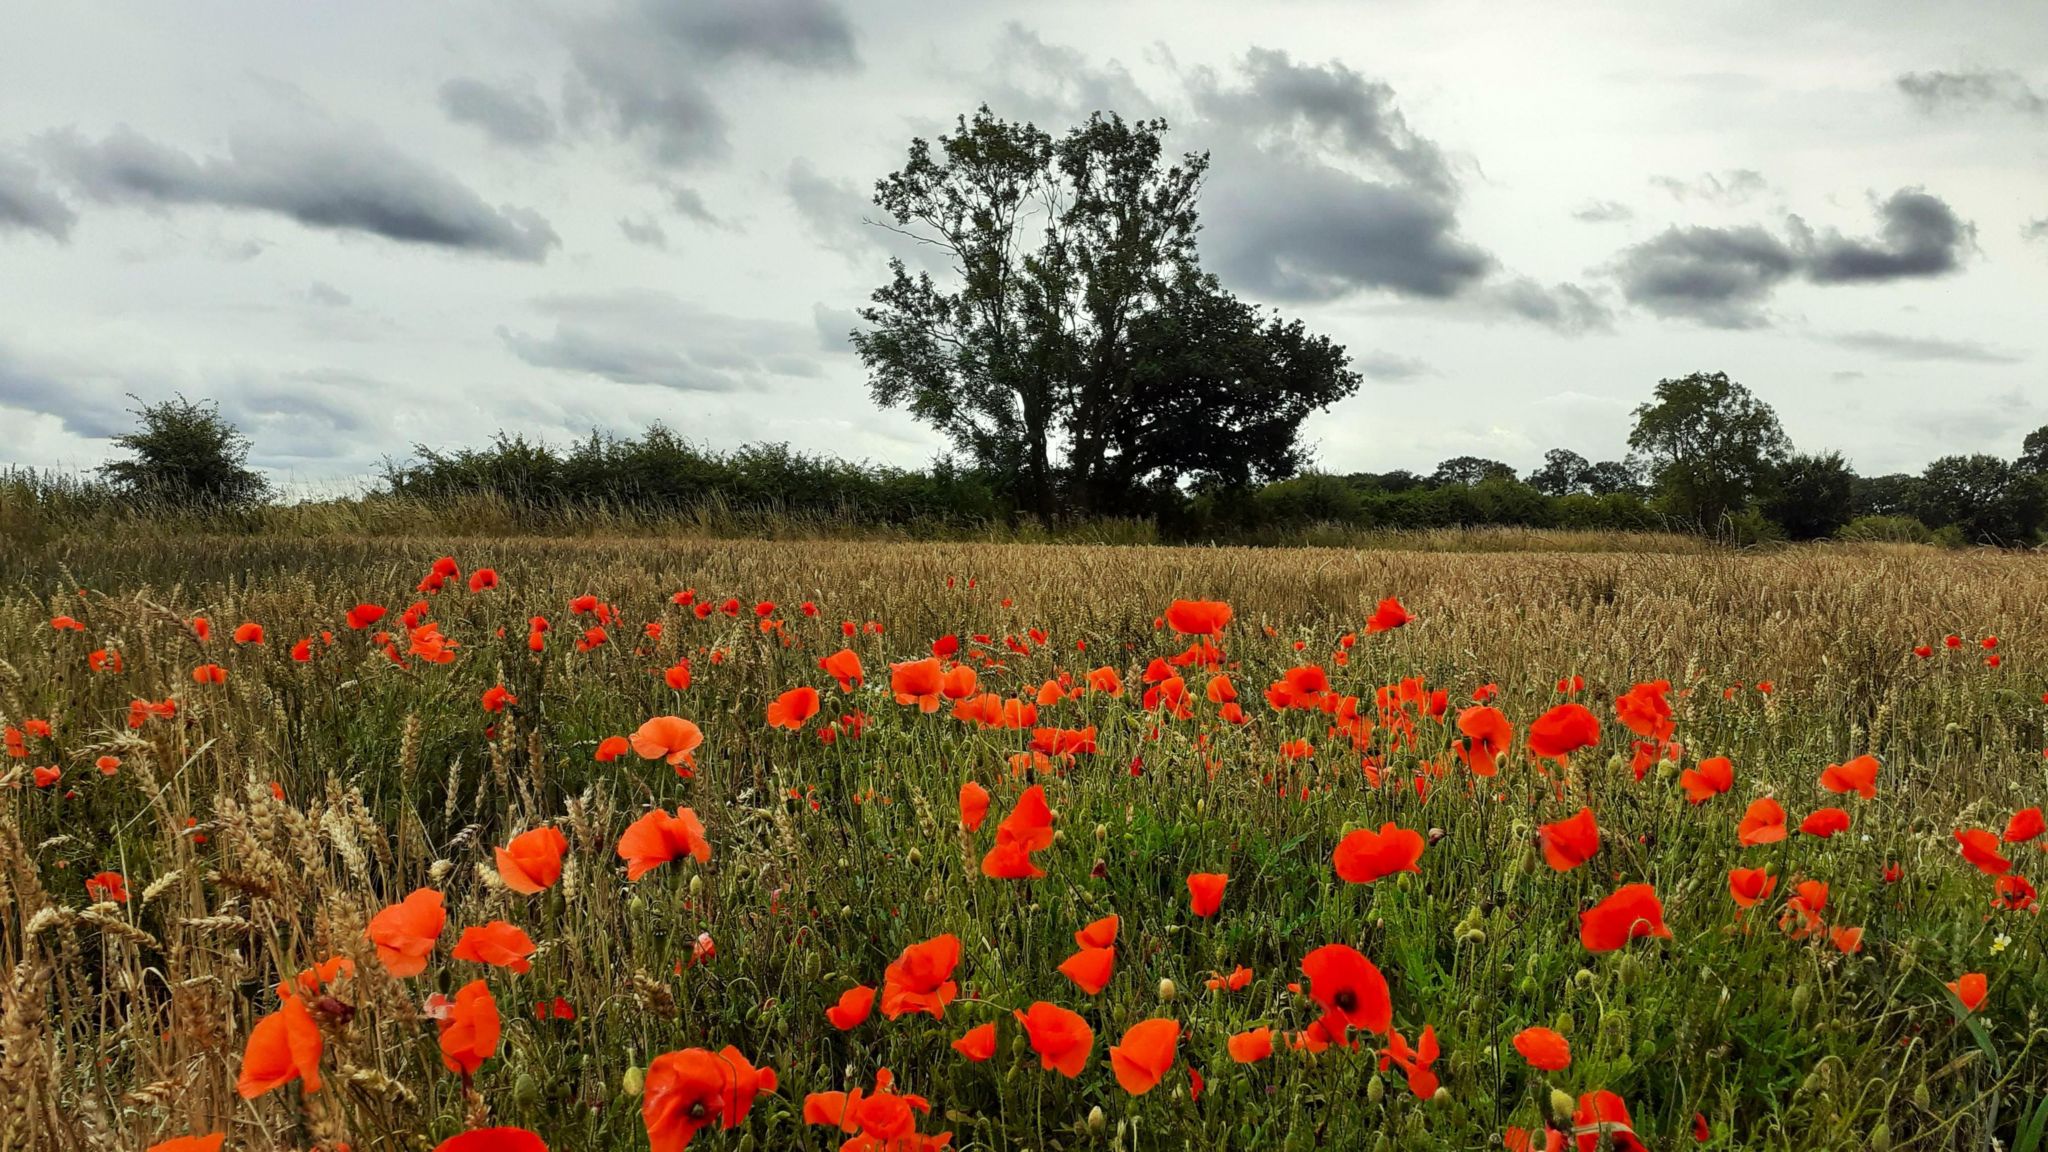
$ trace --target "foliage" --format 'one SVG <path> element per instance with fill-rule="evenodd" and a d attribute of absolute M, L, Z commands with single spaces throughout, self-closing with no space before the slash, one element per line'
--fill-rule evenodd
<path fill-rule="evenodd" d="M 2008 545 L 2033 542 L 2048 512 L 2048 482 L 1996 457 L 1985 454 L 1945 456 L 1930 463 L 1915 491 L 1915 510 L 1920 520 L 1936 530 L 1954 527 L 1965 542 Z"/>
<path fill-rule="evenodd" d="M 1751 500 L 1762 495 L 1774 468 L 1787 458 L 1792 448 L 1772 409 L 1723 373 L 1695 373 L 1681 378 L 1660 380 L 1651 400 L 1636 408 L 1628 447 L 1642 459 L 1656 487 L 1659 502 L 1673 519 L 1712 533 L 1724 517 L 1742 510 Z"/>
<path fill-rule="evenodd" d="M 129 459 L 112 461 L 100 467 L 100 474 L 129 497 L 173 505 L 204 505 L 222 509 L 240 509 L 262 502 L 271 494 L 267 480 L 246 464 L 251 442 L 237 427 L 222 416 L 215 402 L 191 401 L 180 395 L 152 403 L 136 400 L 137 428 L 112 438 L 114 446 L 132 454 Z"/>
<path fill-rule="evenodd" d="M 1795 541 L 1830 538 L 1853 519 L 1856 476 L 1839 451 L 1822 454 L 1795 454 L 1777 468 L 1769 493 L 1762 504 L 1762 513 L 1782 528 L 1784 534 Z"/>
<path fill-rule="evenodd" d="M 1057 141 L 1034 125 L 1001 120 L 985 106 L 935 142 L 913 139 L 904 166 L 876 184 L 875 203 L 904 231 L 929 245 L 949 265 L 940 278 L 893 258 L 890 282 L 875 290 L 853 337 L 878 405 L 903 407 L 947 436 L 961 454 L 990 475 L 1014 478 L 1017 505 L 1049 522 L 1057 511 L 1083 515 L 1129 513 L 1149 491 L 1191 480 L 1238 485 L 1291 475 L 1301 462 L 1298 429 L 1305 416 L 1357 390 L 1343 348 L 1238 301 L 1198 267 L 1196 202 L 1209 160 L 1205 153 L 1166 158 L 1164 122 L 1098 113 Z"/>
<path fill-rule="evenodd" d="M 2031 557 L 1839 549 L 1754 554 L 1470 557 L 1392 553 L 601 540 L 105 539 L 47 550 L 0 598 L 4 721 L 47 720 L 0 784 L 0 967 L 8 971 L 0 1145 L 37 1152 L 226 1130 L 230 1149 L 427 1147 L 469 1126 L 523 1125 L 559 1148 L 643 1149 L 644 1070 L 657 1053 L 732 1044 L 780 1077 L 731 1132 L 707 1127 L 692 1149 L 838 1149 L 846 1135 L 801 1121 L 805 1095 L 870 1084 L 883 1066 L 933 1106 L 917 1123 L 977 1149 L 1086 1148 L 1136 1126 L 1146 1147 L 1263 1148 L 1496 1147 L 1503 1125 L 1541 1127 L 1553 1093 L 1617 1092 L 1648 1148 L 1686 1148 L 1698 1112 L 1718 1149 L 2019 1148 L 2038 1129 L 2048 1058 L 2034 1013 L 2048 995 L 2043 918 L 1990 905 L 1991 879 L 1959 858 L 1952 829 L 1992 827 L 2043 798 L 2036 682 L 2046 578 Z M 1130 687 L 1037 705 L 1040 725 L 1097 726 L 1099 750 L 1013 768 L 1032 735 L 897 705 L 887 667 L 978 631 L 1029 646 L 981 663 L 981 684 L 1008 697 L 1109 664 Z M 1347 942 L 1383 969 L 1403 1036 L 1434 1029 L 1443 1094 L 1418 1097 L 1377 1059 L 1383 1036 L 1313 1054 L 1288 1045 L 1322 1010 L 1291 989 L 1307 949 Z M 318 1005 L 325 1085 L 240 1099 L 234 1085 L 252 1026 L 296 974 L 337 953 L 355 964 Z M 1186 644 L 1153 624 L 1175 594 L 1227 599 L 1238 612 L 1219 639 L 1250 722 L 1232 726 L 1200 691 L 1186 720 L 1143 708 L 1142 669 Z M 944 1013 L 833 1028 L 824 1012 L 913 942 L 960 935 L 959 997 Z M 994 793 L 993 825 L 1037 782 L 1057 817 L 1041 880 L 990 880 L 978 866 L 996 833 L 961 829 L 954 798 L 966 779 Z M 423 975 L 391 977 L 363 935 L 366 917 L 422 885 L 445 893 L 449 921 Z M 430 998 L 482 979 L 504 1013 L 502 1044 L 468 1082 L 443 1067 Z M 1594 955 L 1579 942 L 1579 913 L 1621 882 L 1654 881 L 1673 935 Z M 685 805 L 701 815 L 713 853 L 625 881 L 613 845 L 641 814 Z M 1074 1080 L 1040 1067 L 1009 1012 L 1042 998 L 1083 1012 L 1097 1043 Z M 1669 676 L 1680 762 L 1631 771 L 1632 741 L 1610 702 L 1634 683 Z M 1105 1051 L 1133 1022 L 1161 1016 L 1186 1027 L 1169 1079 L 1141 1098 L 1120 1089 Z M 1415 872 L 1346 885 L 1330 863 L 1346 834 L 1390 822 L 1427 836 Z M 664 713 L 695 718 L 706 734 L 690 778 L 635 755 L 599 764 L 598 743 Z M 1520 736 L 1578 675 L 1601 742 L 1563 767 L 1532 761 Z M 1365 753 L 1332 731 L 1338 710 L 1272 708 L 1259 690 L 1309 662 L 1377 721 Z M 551 890 L 520 896 L 500 883 L 492 849 L 545 824 L 567 838 L 569 866 Z M 1802 816 L 1826 803 L 1853 813 L 1853 833 L 1739 848 L 1736 822 L 1764 795 Z M 1456 715 L 1483 684 L 1517 733 L 1497 776 L 1477 778 L 1452 750 Z M 1117 914 L 1116 970 L 1100 996 L 1084 996 L 1056 971 L 1084 924 Z M 413 600 L 458 644 L 448 662 L 394 665 L 375 637 Z M 540 946 L 522 975 L 449 956 L 460 932 L 495 919 L 519 926 Z M 1590 864 L 1559 875 L 1537 850 L 1535 828 L 1586 807 L 1602 841 Z M 415 578 L 446 553 L 498 572 L 498 588 L 416 593 Z M 1864 931 L 1854 954 L 1789 914 L 1788 898 L 1807 880 L 1827 882 L 1826 925 Z M 821 689 L 826 709 L 797 733 L 766 728 L 765 701 L 800 683 Z M 1568 1036 L 1571 1068 L 1539 1073 L 1510 1041 L 1534 1023 Z M 1822 791 L 1822 769 L 1868 751 L 1881 762 L 1872 799 Z M 1734 790 L 1694 805 L 1675 777 L 1715 753 L 1734 761 Z M 1199 870 L 1230 875 L 1220 916 L 1190 914 L 1184 877 Z M 1777 892 L 1739 912 L 1727 889 L 1731 867 L 1769 867 Z M 1224 1038 L 1260 1025 L 1277 1032 L 1270 1060 L 1234 1065 Z M 842 646 L 860 654 L 869 682 L 843 693 L 817 662 Z M 578 652 L 585 594 L 617 612 L 609 641 Z M 984 1022 L 999 1028 L 995 1057 L 969 1064 L 947 1044 Z M 1988 999 L 1969 1013 L 1943 987 L 1967 971 L 1988 975 Z M 1392 593 L 1417 619 L 1375 636 L 1360 625 Z M 671 598 L 682 587 L 736 607 L 701 618 Z M 394 607 L 374 628 L 348 629 L 343 615 L 365 601 Z M 125 875 L 126 903 L 87 893 L 101 869 Z M 169 699 L 179 712 L 128 726 L 132 701 Z M 680 691 L 654 673 L 685 657 L 696 674 Z M 2005 848 L 2038 881 L 2039 842 Z M 555 621 L 538 654 L 525 641 L 536 613 Z M 89 653 L 111 646 L 126 662 L 94 672 Z M 479 703 L 500 682 L 514 699 L 495 714 Z M 263 641 L 230 639 L 241 620 L 265 626 Z M 194 683 L 201 662 L 223 667 L 221 684 Z M 1242 964 L 1246 987 L 1205 987 Z"/>

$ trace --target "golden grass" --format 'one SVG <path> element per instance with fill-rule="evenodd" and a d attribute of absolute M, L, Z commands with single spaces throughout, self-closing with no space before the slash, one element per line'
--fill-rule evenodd
<path fill-rule="evenodd" d="M 2048 571 L 2028 555 L 1863 545 L 1737 554 L 1674 538 L 1438 533 L 1368 549 L 500 537 L 485 523 L 471 536 L 310 534 L 68 537 L 9 555 L 0 618 L 0 720 L 49 719 L 56 734 L 0 774 L 0 1149 L 136 1148 L 173 1135 L 227 1130 L 230 1148 L 420 1148 L 483 1120 L 535 1128 L 556 1148 L 643 1148 L 635 1078 L 659 1052 L 733 1044 L 782 1075 L 738 1131 L 704 1130 L 693 1147 L 836 1149 L 845 1134 L 801 1123 L 803 1094 L 870 1084 L 881 1066 L 935 1106 L 922 1126 L 968 1148 L 1466 1148 L 1544 1121 L 1554 1093 L 1620 1092 L 1651 1148 L 1682 1147 L 1698 1111 L 1727 1148 L 2022 1148 L 2048 1092 L 2048 964 L 2038 914 L 1990 910 L 1991 881 L 1957 859 L 1951 832 L 2048 800 L 2041 694 L 2048 682 Z M 886 694 L 887 662 L 922 656 L 935 636 L 992 633 L 986 687 L 1027 697 L 1049 676 L 1114 665 L 1134 692 L 1047 706 L 1041 723 L 1100 726 L 1100 752 L 1043 777 L 1061 829 L 1042 881 L 990 881 L 975 867 L 990 838 L 958 830 L 953 794 L 972 777 L 1007 811 L 1028 732 L 985 730 L 899 708 Z M 1297 662 L 1320 662 L 1346 694 L 1422 675 L 1458 708 L 1484 683 L 1520 732 L 1576 673 L 1606 729 L 1599 753 L 1576 758 L 1563 796 L 1519 754 L 1489 783 L 1453 764 L 1422 799 L 1402 787 L 1456 732 L 1425 718 L 1414 749 L 1375 747 L 1380 788 L 1321 714 L 1271 711 L 1258 692 Z M 1287 989 L 1306 950 L 1331 941 L 1355 944 L 1387 970 L 1402 1033 L 1435 1026 L 1446 1093 L 1420 1101 L 1365 1048 L 1231 1065 L 1222 1038 L 1260 1023 L 1297 1033 L 1315 1010 Z M 1174 597 L 1227 599 L 1238 613 L 1223 639 L 1251 725 L 1156 721 L 1134 698 L 1146 662 L 1184 647 L 1152 622 Z M 237 1097 L 243 1043 L 281 979 L 337 953 L 354 958 L 345 1014 L 323 1017 L 323 1090 Z M 833 1030 L 822 1010 L 910 944 L 950 930 L 966 941 L 961 1000 L 945 1015 Z M 458 659 L 398 668 L 340 619 L 359 600 L 403 609 L 427 564 L 444 553 L 500 572 L 501 589 L 427 598 Z M 1608 698 L 1652 678 L 1672 680 L 1685 766 L 1718 751 L 1737 763 L 1735 793 L 1691 807 L 1663 765 L 1636 782 Z M 425 997 L 487 975 L 505 1017 L 504 1043 L 469 1092 L 441 1066 Z M 427 973 L 405 981 L 384 974 L 362 934 L 369 916 L 423 884 L 446 893 L 450 925 Z M 681 804 L 704 816 L 715 857 L 625 883 L 612 845 L 641 810 Z M 1656 883 L 1676 936 L 1598 957 L 1579 947 L 1576 912 L 1626 879 Z M 1334 880 L 1329 853 L 1344 829 L 1391 821 L 1433 833 L 1420 874 L 1353 888 Z M 1099 1033 L 1088 1071 L 1072 1082 L 1039 1067 L 1007 1013 L 1042 998 L 1084 1011 Z M 668 712 L 696 719 L 708 736 L 692 780 L 636 759 L 594 764 L 595 742 Z M 1183 1021 L 1182 1060 L 1161 1090 L 1133 1099 L 1109 1075 L 1104 1048 L 1151 1015 Z M 1853 833 L 1740 851 L 1732 827 L 1749 799 L 1769 792 L 1798 817 L 1828 802 L 1853 811 Z M 490 849 L 545 822 L 569 837 L 569 872 L 547 894 L 520 898 L 497 881 Z M 1117 977 L 1098 999 L 1056 974 L 1076 928 L 1111 910 L 1124 917 Z M 447 957 L 458 929 L 498 918 L 522 925 L 540 945 L 532 972 L 518 977 Z M 1830 922 L 1866 929 L 1858 956 L 1778 931 L 1777 906 L 1807 876 L 1831 883 Z M 1586 805 L 1597 812 L 1608 845 L 1593 865 L 1556 876 L 1532 852 L 1533 827 Z M 765 702 L 797 683 L 821 687 L 828 720 L 858 707 L 872 720 L 858 741 L 767 730 Z M 1886 765 L 1876 800 L 1819 794 L 1819 769 L 1868 750 Z M 1537 1022 L 1571 1033 L 1573 1068 L 1535 1074 L 1506 1041 Z M 1768 864 L 1782 879 L 1775 902 L 1738 922 L 1724 885 L 1731 864 Z M 578 654 L 568 600 L 591 592 L 622 611 L 609 644 Z M 1223 916 L 1190 918 L 1182 881 L 1193 870 L 1231 873 Z M 846 701 L 815 661 L 845 643 L 862 655 L 870 686 Z M 1389 594 L 1419 620 L 1331 657 Z M 997 1058 L 969 1065 L 946 1047 L 967 1025 L 1002 1021 Z M 1965 1015 L 1941 986 L 1967 970 L 1991 976 L 1992 1000 Z M 749 609 L 701 621 L 668 598 L 681 587 Z M 82 879 L 105 868 L 127 876 L 127 903 L 94 902 Z M 170 697 L 179 717 L 127 727 L 129 701 Z M 1241 963 L 1258 974 L 1241 993 L 1205 991 L 1204 976 Z M 264 624 L 267 642 L 238 649 L 225 635 L 243 619 Z M 1953 631 L 1970 645 L 1923 661 L 1910 650 Z M 326 628 L 338 637 L 300 665 L 285 650 Z M 554 622 L 544 657 L 522 644 L 533 614 Z M 696 682 L 672 693 L 658 670 L 686 655 Z M 561 995 L 576 1021 L 535 1020 L 532 1003 Z M 520 703 L 487 717 L 477 699 L 501 682 Z M 1036 626 L 1050 643 L 1015 657 L 1001 643 Z M 2018 872 L 2040 878 L 2038 843 L 2010 846 Z M 87 651 L 121 651 L 122 673 L 89 673 Z M 761 632 L 750 608 L 774 600 L 782 633 Z M 193 684 L 200 661 L 226 666 L 225 685 Z M 1279 744 L 1310 741 L 1313 760 L 1282 762 Z M 2004 666 L 1987 668 L 1978 638 L 1994 634 Z M 38 790 L 28 771 L 48 763 L 65 776 Z M 203 646 L 186 623 L 201 614 L 217 629 Z M 883 626 L 846 640 L 840 621 Z"/>

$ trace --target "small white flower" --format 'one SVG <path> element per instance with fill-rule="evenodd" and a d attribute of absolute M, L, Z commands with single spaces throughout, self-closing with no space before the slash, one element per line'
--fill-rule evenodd
<path fill-rule="evenodd" d="M 1994 938 L 1990 947 L 1991 954 L 1995 956 L 2003 952 L 2011 944 L 2011 937 L 2007 934 L 2001 933 Z"/>

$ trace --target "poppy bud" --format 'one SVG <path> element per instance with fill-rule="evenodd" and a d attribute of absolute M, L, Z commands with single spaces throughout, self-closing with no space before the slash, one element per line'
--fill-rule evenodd
<path fill-rule="evenodd" d="M 1794 988 L 1791 999 L 1791 1009 L 1794 1016 L 1802 1015 L 1810 1002 L 1812 993 L 1811 986 L 1805 983 L 1801 983 Z"/>
<path fill-rule="evenodd" d="M 1482 945 L 1486 942 L 1487 934 L 1483 928 L 1473 927 L 1465 932 L 1460 938 L 1460 942 L 1476 945 Z"/>
<path fill-rule="evenodd" d="M 1383 1101 L 1385 1093 L 1384 1081 L 1376 1075 L 1369 1080 L 1366 1090 L 1366 1097 L 1370 1103 L 1377 1105 Z"/>
<path fill-rule="evenodd" d="M 530 1074 L 522 1072 L 515 1081 L 512 1094 L 515 1102 L 528 1107 L 538 1104 L 540 1097 L 540 1090 L 537 1082 Z"/>
<path fill-rule="evenodd" d="M 631 1067 L 623 1074 L 620 1085 L 622 1093 L 629 1098 L 638 1098 L 641 1094 L 644 1087 L 645 1074 L 644 1070 L 638 1067 Z"/>
<path fill-rule="evenodd" d="M 627 910 L 636 915 L 645 913 L 647 909 L 647 902 L 644 896 L 637 893 L 628 899 Z"/>
<path fill-rule="evenodd" d="M 1091 1135 L 1100 1136 L 1106 1129 L 1106 1115 L 1098 1104 L 1092 1108 L 1087 1118 L 1087 1126 Z"/>
<path fill-rule="evenodd" d="M 907 853 L 906 860 L 909 866 L 913 868 L 921 867 L 923 862 L 923 857 L 921 852 L 917 847 L 913 847 Z"/>
<path fill-rule="evenodd" d="M 1924 1112 L 1931 1112 L 1931 1095 L 1924 1080 L 1916 1085 L 1912 1094 L 1912 1099 L 1915 1106 Z"/>
<path fill-rule="evenodd" d="M 1890 1152 L 1892 1141 L 1887 1122 L 1880 1120 L 1870 1133 L 1868 1139 L 1868 1145 L 1875 1152 Z"/>
<path fill-rule="evenodd" d="M 1099 842 L 1105 841 L 1108 833 L 1106 825 L 1099 823 L 1094 826 L 1093 833 L 1095 839 Z"/>
<path fill-rule="evenodd" d="M 1571 1013 L 1567 1011 L 1559 1012 L 1553 1022 L 1553 1029 L 1562 1035 L 1569 1036 L 1575 1027 L 1575 1021 Z"/>
<path fill-rule="evenodd" d="M 1637 982 L 1641 974 L 1641 967 L 1637 960 L 1635 955 L 1631 953 L 1623 956 L 1619 966 L 1619 974 L 1624 983 L 1633 984 Z"/>
<path fill-rule="evenodd" d="M 1439 1086 L 1431 1097 L 1431 1102 L 1440 1106 L 1448 1103 L 1451 1098 L 1447 1088 Z"/>
<path fill-rule="evenodd" d="M 1171 1001 L 1177 996 L 1177 986 L 1171 978 L 1161 978 L 1158 987 L 1159 998 L 1163 1001 Z"/>
<path fill-rule="evenodd" d="M 1573 979 L 1575 984 L 1580 988 L 1588 988 L 1593 984 L 1595 979 L 1594 975 L 1589 969 L 1581 968 L 1575 972 Z"/>
<path fill-rule="evenodd" d="M 1559 1088 L 1552 1088 L 1549 1099 L 1551 1110 L 1555 1119 L 1561 1123 L 1570 1122 L 1574 1114 L 1576 1106 L 1575 1100 L 1571 1095 Z"/>
<path fill-rule="evenodd" d="M 1447 835 L 1446 830 L 1440 827 L 1431 827 L 1427 832 L 1427 842 L 1429 846 L 1435 846 L 1441 842 Z"/>
<path fill-rule="evenodd" d="M 692 897 L 701 897 L 705 886 L 702 874 L 692 874 L 689 884 L 689 890 Z"/>

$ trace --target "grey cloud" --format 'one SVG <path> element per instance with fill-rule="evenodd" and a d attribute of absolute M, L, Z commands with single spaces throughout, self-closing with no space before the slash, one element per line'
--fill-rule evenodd
<path fill-rule="evenodd" d="M 816 354 L 803 352 L 816 344 L 815 331 L 805 325 L 721 315 L 663 293 L 643 292 L 555 297 L 536 302 L 536 310 L 555 321 L 552 335 L 536 336 L 501 328 L 498 333 L 515 356 L 537 367 L 598 376 L 618 383 L 652 385 L 685 392 L 726 393 L 759 389 L 770 376 L 805 377 L 818 375 Z"/>
<path fill-rule="evenodd" d="M 666 233 L 652 217 L 644 217 L 638 221 L 628 218 L 622 218 L 617 222 L 624 237 L 635 244 L 658 249 L 666 249 Z"/>
<path fill-rule="evenodd" d="M 1713 204 L 1735 206 L 1746 203 L 1767 189 L 1768 183 L 1760 172 L 1750 169 L 1733 169 L 1720 174 L 1704 173 L 1688 181 L 1662 175 L 1650 177 L 1650 182 L 1682 202 L 1697 200 Z"/>
<path fill-rule="evenodd" d="M 1956 270 L 1975 239 L 1975 226 L 1961 220 L 1946 202 L 1919 189 L 1900 189 L 1878 207 L 1883 222 L 1878 240 L 1854 240 L 1832 232 L 1813 246 L 1810 275 L 1816 283 L 1868 282 L 1941 275 Z"/>
<path fill-rule="evenodd" d="M 77 218 L 72 209 L 52 191 L 44 187 L 36 170 L 22 162 L 0 154 L 0 231 L 17 230 L 38 232 L 58 240 L 67 240 Z"/>
<path fill-rule="evenodd" d="M 724 158 L 730 152 L 726 117 L 703 78 L 707 68 L 749 62 L 767 62 L 805 71 L 842 72 L 859 67 L 851 26 L 838 5 L 825 0 L 694 0 L 688 3 L 630 0 L 605 16 L 582 25 L 571 33 L 574 80 L 567 109 L 572 122 L 599 121 L 620 139 L 638 142 L 656 162 L 669 167 L 686 167 Z"/>
<path fill-rule="evenodd" d="M 1206 200 L 1215 209 L 1208 232 L 1215 265 L 1224 279 L 1262 297 L 1288 301 L 1332 300 L 1367 287 L 1415 297 L 1450 299 L 1485 278 L 1497 265 L 1489 253 L 1458 236 L 1455 208 L 1439 199 L 1409 188 L 1363 181 L 1349 173 L 1318 163 L 1275 158 L 1255 170 L 1213 181 Z"/>
<path fill-rule="evenodd" d="M 438 91 L 443 112 L 453 121 L 475 127 L 497 143 L 516 148 L 532 149 L 548 145 L 556 136 L 555 118 L 545 102 L 533 93 L 495 85 L 472 78 L 458 77 L 446 81 Z"/>
<path fill-rule="evenodd" d="M 1367 378 L 1383 382 L 1397 383 L 1438 374 L 1437 370 L 1426 361 L 1381 350 L 1374 350 L 1353 357 L 1353 367 Z"/>
<path fill-rule="evenodd" d="M 1076 47 L 1051 43 L 1018 22 L 1005 23 L 994 48 L 992 76 L 976 75 L 975 81 L 993 88 L 992 104 L 1007 115 L 1033 121 L 1050 131 L 1085 119 L 1091 112 L 1115 110 L 1129 119 L 1159 114 L 1159 104 L 1140 88 L 1124 65 L 1113 60 L 1098 66 Z"/>
<path fill-rule="evenodd" d="M 352 299 L 348 294 L 329 284 L 321 281 L 314 281 L 307 290 L 307 299 L 311 302 L 330 307 L 346 307 L 352 303 Z"/>
<path fill-rule="evenodd" d="M 1830 338 L 1833 343 L 1849 348 L 1873 352 L 1893 359 L 1911 361 L 1943 361 L 1988 364 L 2011 364 L 2023 361 L 2023 356 L 1970 342 L 1940 338 L 1914 337 L 1879 331 L 1865 331 L 1837 335 Z"/>
<path fill-rule="evenodd" d="M 1320 66 L 1296 63 L 1283 51 L 1253 47 L 1240 64 L 1240 84 L 1223 86 L 1207 71 L 1196 72 L 1191 87 L 1195 108 L 1209 119 L 1234 126 L 1262 144 L 1284 142 L 1362 162 L 1380 174 L 1448 198 L 1456 193 L 1456 182 L 1439 147 L 1410 129 L 1389 84 L 1369 79 L 1336 61 Z"/>
<path fill-rule="evenodd" d="M 2015 72 L 2002 70 L 1912 72 L 1900 75 L 1895 81 L 1897 87 L 1923 111 L 1931 113 L 1954 109 L 1999 107 L 2033 115 L 2048 115 L 2048 98 L 2034 91 L 2027 81 Z"/>
<path fill-rule="evenodd" d="M 1759 327 L 1769 322 L 1762 309 L 1773 291 L 1800 270 L 1801 256 L 1790 245 L 1758 226 L 1734 228 L 1672 227 L 1655 237 L 1624 250 L 1613 266 L 1626 300 L 1661 316 L 1689 318 L 1712 327 L 1731 328 Z"/>
<path fill-rule="evenodd" d="M 828 352 L 844 352 L 851 349 L 850 334 L 864 325 L 860 317 L 854 310 L 833 307 L 820 302 L 813 305 L 813 322 L 820 350 Z"/>
<path fill-rule="evenodd" d="M 1944 201 L 1919 189 L 1901 189 L 1877 207 L 1883 223 L 1876 239 L 1851 239 L 1835 231 L 1817 237 L 1796 216 L 1789 221 L 1789 240 L 1758 226 L 1669 228 L 1658 236 L 1625 249 L 1611 266 L 1627 300 L 1661 316 L 1691 319 L 1711 327 L 1736 328 L 1761 327 L 1770 322 L 1765 306 L 1775 289 L 1797 276 L 1821 285 L 1877 282 L 1942 275 L 1958 268 L 1975 235 L 1974 226 L 1959 219 Z"/>
<path fill-rule="evenodd" d="M 203 205 L 280 214 L 312 228 L 365 233 L 400 242 L 475 252 L 537 262 L 560 240 L 545 219 L 529 210 L 509 207 L 494 209 L 456 178 L 402 153 L 370 133 L 312 130 L 233 138 L 226 156 L 199 160 L 122 126 L 96 144 L 65 132 L 46 137 L 43 144 L 58 170 L 88 196 L 104 202 L 158 206 Z"/>
<path fill-rule="evenodd" d="M 2030 241 L 2048 240 L 2048 217 L 2031 220 L 2023 225 L 2020 231 L 2022 239 Z"/>
<path fill-rule="evenodd" d="M 719 228 L 727 227 L 726 222 L 713 214 L 703 196 L 694 189 L 679 186 L 670 190 L 670 199 L 674 208 L 683 215 L 700 223 Z"/>
<path fill-rule="evenodd" d="M 789 166 L 783 182 L 784 189 L 806 226 L 825 247 L 849 256 L 862 255 L 870 251 L 884 233 L 863 222 L 869 214 L 869 199 L 850 181 L 828 179 L 820 174 L 808 160 L 798 159 Z"/>
<path fill-rule="evenodd" d="M 1634 215 L 1633 210 L 1623 204 L 1609 200 L 1597 200 L 1586 203 L 1572 213 L 1574 219 L 1589 223 L 1599 223 L 1622 222 L 1632 219 Z"/>
<path fill-rule="evenodd" d="M 1546 286 L 1529 277 L 1514 277 L 1505 281 L 1487 284 L 1478 293 L 1482 302 L 1503 313 L 1532 321 L 1569 336 L 1606 330 L 1612 327 L 1612 313 L 1606 305 L 1582 287 L 1569 283 Z"/>

